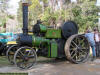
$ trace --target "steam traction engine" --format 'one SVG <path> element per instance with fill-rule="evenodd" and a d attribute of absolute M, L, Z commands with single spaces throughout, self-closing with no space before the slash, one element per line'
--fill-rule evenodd
<path fill-rule="evenodd" d="M 14 62 L 13 60 L 12 62 L 15 64 L 19 67 L 23 69 L 26 69 L 32 67 L 36 62 L 37 56 L 44 56 L 50 58 L 63 58 L 65 57 L 70 61 L 74 63 L 80 63 L 85 62 L 89 54 L 89 44 L 87 40 L 84 36 L 84 35 L 77 34 L 78 32 L 78 28 L 76 23 L 72 21 L 65 22 L 62 26 L 61 28 L 56 29 L 52 27 L 48 27 L 44 25 L 40 22 L 38 21 L 33 27 L 33 35 L 29 35 L 28 32 L 28 3 L 23 3 L 23 33 L 20 35 L 19 36 L 17 40 L 17 45 L 13 46 L 9 49 L 8 54 L 11 49 L 15 49 L 12 51 L 15 53 L 13 58 L 14 58 Z M 11 62 L 12 58 L 9 58 Z M 9 57 L 11 56 L 7 56 Z"/>

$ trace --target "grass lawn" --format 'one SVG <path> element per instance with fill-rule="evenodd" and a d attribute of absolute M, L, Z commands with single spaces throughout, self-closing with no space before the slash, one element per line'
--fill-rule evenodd
<path fill-rule="evenodd" d="M 4 66 L 8 66 L 9 65 L 9 61 L 7 60 L 6 56 L 0 56 L 0 67 Z"/>
<path fill-rule="evenodd" d="M 0 67 L 11 66 L 11 65 L 8 60 L 6 56 L 0 56 Z M 52 58 L 39 57 L 37 59 L 37 63 L 45 63 L 52 62 Z"/>

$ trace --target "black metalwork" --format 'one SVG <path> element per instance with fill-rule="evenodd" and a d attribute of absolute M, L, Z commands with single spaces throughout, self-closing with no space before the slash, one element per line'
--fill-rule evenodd
<path fill-rule="evenodd" d="M 22 6 L 23 10 L 22 9 L 23 13 L 23 26 L 22 31 L 23 29 L 23 34 L 27 34 L 28 32 L 28 3 L 23 3 L 23 8 Z"/>
<path fill-rule="evenodd" d="M 27 46 L 23 47 L 22 47 L 17 50 L 14 56 L 14 63 L 19 67 L 22 69 L 27 69 L 31 67 L 36 63 L 37 55 L 35 50 L 30 47 L 25 47 Z"/>
<path fill-rule="evenodd" d="M 69 36 L 70 38 L 70 36 L 78 33 L 78 28 L 76 23 L 72 21 L 68 21 L 64 23 L 61 28 L 62 30 L 62 36 L 66 39 L 68 39 Z"/>
<path fill-rule="evenodd" d="M 13 66 L 14 63 L 13 58 L 14 60 L 14 55 L 18 48 L 18 46 L 16 45 L 11 45 L 13 46 L 9 47 L 6 53 L 6 55 L 8 59 L 8 60 Z"/>

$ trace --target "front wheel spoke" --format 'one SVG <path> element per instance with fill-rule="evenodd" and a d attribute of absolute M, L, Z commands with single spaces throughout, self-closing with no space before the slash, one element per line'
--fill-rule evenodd
<path fill-rule="evenodd" d="M 20 56 L 23 60 L 25 58 L 22 54 L 18 53 L 18 56 L 16 56 L 20 58 Z"/>
<path fill-rule="evenodd" d="M 27 67 L 28 62 L 24 61 L 23 61 L 20 66 L 24 68 L 28 68 Z"/>
<path fill-rule="evenodd" d="M 17 57 L 16 62 L 23 62 L 24 60 L 20 58 L 18 59 Z M 18 57 L 18 56 L 17 56 Z"/>
<path fill-rule="evenodd" d="M 31 51 L 29 51 L 28 55 L 32 54 L 31 53 Z"/>
<path fill-rule="evenodd" d="M 27 66 L 28 62 L 25 62 L 24 64 L 26 68 Z"/>
<path fill-rule="evenodd" d="M 23 57 L 24 55 L 20 50 L 19 52 Z"/>
<path fill-rule="evenodd" d="M 23 60 L 17 60 L 17 65 L 19 65 L 23 63 Z"/>
<path fill-rule="evenodd" d="M 26 68 L 30 67 L 33 63 L 33 62 L 28 61 L 24 63 L 25 67 Z"/>
<path fill-rule="evenodd" d="M 22 62 L 21 68 L 22 66 L 25 70 L 25 62 Z"/>

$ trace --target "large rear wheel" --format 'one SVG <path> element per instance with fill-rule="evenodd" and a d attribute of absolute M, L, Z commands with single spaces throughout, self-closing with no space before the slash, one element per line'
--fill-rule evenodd
<path fill-rule="evenodd" d="M 78 63 L 76 64 L 80 63 L 85 62 L 87 59 L 89 55 L 89 49 L 90 47 L 88 41 L 85 37 L 86 36 L 82 35 L 74 34 L 76 35 L 71 35 L 73 36 L 69 37 L 65 44 L 65 53 L 67 57 L 67 59 L 74 63 Z"/>

